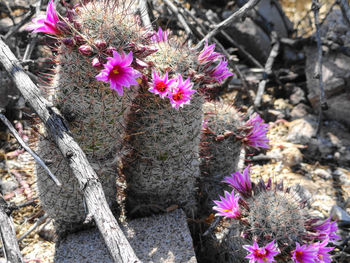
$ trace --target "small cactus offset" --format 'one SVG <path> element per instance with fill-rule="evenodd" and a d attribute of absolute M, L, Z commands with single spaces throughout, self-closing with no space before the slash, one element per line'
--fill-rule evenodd
<path fill-rule="evenodd" d="M 327 247 L 329 241 L 339 238 L 336 234 L 337 229 L 336 222 L 331 222 L 329 218 L 323 222 L 319 219 L 312 216 L 306 207 L 307 201 L 303 199 L 297 188 L 285 188 L 282 183 L 272 183 L 271 177 L 266 184 L 262 179 L 257 183 L 253 183 L 250 178 L 250 167 L 246 167 L 242 173 L 236 172 L 225 178 L 224 182 L 233 188 L 231 192 L 225 191 L 224 196 L 220 196 L 220 201 L 214 201 L 215 205 L 213 209 L 219 212 L 215 215 L 224 217 L 215 234 L 216 238 L 215 244 L 218 251 L 219 262 L 247 262 L 247 258 L 252 262 L 315 262 L 331 262 L 329 251 L 334 247 Z M 253 115 L 241 129 L 242 133 L 239 137 L 242 141 L 255 148 L 261 147 L 266 149 L 268 141 L 266 137 L 267 126 L 258 115 Z"/>
<path fill-rule="evenodd" d="M 225 176 L 237 168 L 242 148 L 242 142 L 236 137 L 239 127 L 241 127 L 243 122 L 242 118 L 238 112 L 234 107 L 221 102 L 207 102 L 203 104 L 204 120 L 202 126 L 202 132 L 200 148 L 201 164 L 201 192 L 204 198 L 203 203 L 206 204 L 206 210 L 211 209 L 211 201 L 227 187 L 222 182 Z"/>
<path fill-rule="evenodd" d="M 302 199 L 297 191 L 292 188 L 284 188 L 282 183 L 278 184 L 273 184 L 270 178 L 267 183 L 261 180 L 257 184 L 251 183 L 248 168 L 241 174 L 237 172 L 224 180 L 234 188 L 231 193 L 225 191 L 225 197 L 220 197 L 221 201 L 215 201 L 216 205 L 214 209 L 218 211 L 218 215 L 226 217 L 221 228 L 216 235 L 221 243 L 219 247 L 219 251 L 227 251 L 220 262 L 246 262 L 247 258 L 255 262 L 264 262 L 271 262 L 275 261 L 280 262 L 315 262 L 321 256 L 330 259 L 329 251 L 334 247 L 327 247 L 328 242 L 341 237 L 336 235 L 337 228 L 336 222 L 332 222 L 328 219 L 324 221 L 313 217 L 305 206 L 307 201 Z M 238 191 L 236 195 L 234 190 Z"/>

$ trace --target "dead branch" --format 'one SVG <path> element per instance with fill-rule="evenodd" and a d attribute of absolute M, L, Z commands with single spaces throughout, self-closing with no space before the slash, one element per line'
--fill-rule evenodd
<path fill-rule="evenodd" d="M 345 23 L 349 26 L 350 26 L 350 8 L 347 0 L 337 0 L 338 3 L 341 9 Z"/>
<path fill-rule="evenodd" d="M 147 2 L 147 0 L 139 0 L 138 9 L 144 27 L 146 27 L 148 29 L 152 29 L 152 25 L 148 11 Z"/>
<path fill-rule="evenodd" d="M 11 219 L 10 215 L 10 211 L 6 202 L 3 198 L 1 194 L 0 195 L 0 236 L 2 243 L 5 256 L 7 258 L 7 262 L 16 263 L 24 263 L 17 241 L 16 234 L 12 219 Z"/>
<path fill-rule="evenodd" d="M 212 31 L 211 31 L 197 44 L 195 48 L 198 49 L 203 45 L 206 40 L 208 40 L 216 35 L 216 34 L 229 25 L 233 22 L 236 21 L 241 18 L 244 19 L 247 14 L 248 11 L 257 5 L 260 1 L 261 0 L 249 0 L 247 3 L 234 13 L 226 19 L 215 26 Z"/>
<path fill-rule="evenodd" d="M 264 93 L 266 84 L 268 80 L 268 76 L 272 74 L 272 67 L 276 57 L 277 57 L 278 53 L 279 53 L 280 43 L 278 39 L 277 34 L 274 30 L 271 35 L 273 45 L 268 58 L 266 62 L 264 70 L 265 72 L 265 77 L 259 84 L 259 85 L 256 97 L 254 101 L 254 105 L 255 107 L 259 107 L 261 103 L 261 99 L 263 94 Z"/>
<path fill-rule="evenodd" d="M 21 137 L 20 135 L 12 125 L 10 122 L 4 115 L 0 113 L 0 118 L 5 125 L 7 126 L 10 131 L 14 136 L 19 143 L 28 153 L 32 155 L 32 156 L 39 165 L 43 167 L 43 169 L 47 171 L 51 178 L 56 184 L 57 186 L 61 186 L 61 184 L 59 181 L 50 170 L 37 154 L 32 150 L 30 148 L 24 141 Z"/>
<path fill-rule="evenodd" d="M 56 144 L 65 158 L 78 182 L 83 193 L 89 212 L 93 215 L 97 226 L 114 261 L 120 263 L 140 262 L 114 217 L 107 203 L 100 180 L 87 160 L 86 156 L 79 146 L 74 140 L 66 124 L 66 122 L 58 110 L 50 105 L 48 101 L 42 97 L 39 90 L 22 68 L 18 60 L 4 42 L 0 39 L 0 59 L 1 63 L 14 81 L 17 87 L 24 97 L 29 103 L 48 129 Z"/>
<path fill-rule="evenodd" d="M 322 111 L 327 110 L 328 108 L 327 103 L 325 97 L 324 86 L 322 74 L 322 45 L 320 33 L 320 27 L 319 14 L 320 4 L 318 0 L 312 0 L 312 4 L 311 9 L 313 10 L 314 14 L 314 21 L 316 29 L 316 33 L 317 49 L 318 50 L 317 55 L 317 59 L 314 74 L 314 78 L 319 80 L 320 97 L 320 101 L 319 118 L 318 123 L 317 134 L 319 134 L 322 124 Z"/>
<path fill-rule="evenodd" d="M 192 35 L 192 32 L 184 17 L 180 14 L 178 8 L 169 0 L 164 0 L 165 3 L 171 11 L 175 14 L 182 25 L 183 26 L 188 37 L 189 39 Z"/>
<path fill-rule="evenodd" d="M 27 231 L 18 238 L 18 242 L 20 242 L 31 233 L 39 226 L 44 222 L 45 222 L 48 217 L 47 214 L 45 214 L 35 222 Z"/>
<path fill-rule="evenodd" d="M 35 8 L 32 6 L 30 6 L 30 10 L 29 11 L 21 21 L 16 25 L 12 27 L 4 37 L 5 42 L 7 40 L 14 34 L 25 24 L 32 18 L 35 13 Z"/>
<path fill-rule="evenodd" d="M 37 42 L 38 37 L 38 33 L 32 33 L 32 38 L 29 44 L 27 44 L 25 52 L 23 56 L 22 61 L 25 61 L 30 59 L 32 53 Z M 43 4 L 43 0 L 38 0 L 37 3 L 35 13 L 35 17 L 38 17 L 40 13 L 40 10 Z"/>

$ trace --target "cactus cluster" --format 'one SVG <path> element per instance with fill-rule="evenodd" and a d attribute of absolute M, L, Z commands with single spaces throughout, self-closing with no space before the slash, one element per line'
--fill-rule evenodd
<path fill-rule="evenodd" d="M 50 0 L 46 16 L 34 20 L 31 30 L 50 34 L 57 38 L 56 66 L 52 80 L 52 85 L 47 91 L 48 98 L 63 114 L 75 139 L 80 145 L 98 174 L 103 184 L 108 203 L 113 204 L 116 197 L 116 175 L 125 176 L 127 183 L 127 210 L 133 215 L 146 215 L 158 211 L 163 211 L 172 205 L 178 205 L 192 216 L 196 209 L 196 199 L 197 181 L 200 175 L 200 145 L 204 97 L 201 93 L 205 84 L 220 83 L 231 75 L 221 54 L 214 51 L 215 45 L 206 45 L 202 51 L 194 50 L 180 43 L 181 39 L 168 36 L 169 32 L 160 30 L 156 32 L 143 28 L 134 14 L 135 8 L 132 1 L 107 0 L 103 1 L 85 1 L 67 10 L 66 17 L 58 16 L 52 0 Z M 39 141 L 38 152 L 43 158 L 51 160 L 50 167 L 64 186 L 60 188 L 49 181 L 43 170 L 38 166 L 38 191 L 42 205 L 49 215 L 62 225 L 82 224 L 87 213 L 79 187 L 64 159 L 46 135 Z"/>
<path fill-rule="evenodd" d="M 213 208 L 218 211 L 218 215 L 226 218 L 216 234 L 221 243 L 219 249 L 227 252 L 221 258 L 221 262 L 245 262 L 245 257 L 254 262 L 288 262 L 292 261 L 297 262 L 331 262 L 324 259 L 330 258 L 328 252 L 334 248 L 326 247 L 329 241 L 339 238 L 336 234 L 337 228 L 335 224 L 328 219 L 323 222 L 319 219 L 312 216 L 306 205 L 308 200 L 304 200 L 298 192 L 297 188 L 285 188 L 282 183 L 272 183 L 271 177 L 266 184 L 262 179 L 256 184 L 249 180 L 249 166 L 242 173 L 236 172 L 224 180 L 234 189 L 231 193 L 225 191 L 225 197 L 220 197 L 221 201 L 214 201 L 217 205 Z"/>

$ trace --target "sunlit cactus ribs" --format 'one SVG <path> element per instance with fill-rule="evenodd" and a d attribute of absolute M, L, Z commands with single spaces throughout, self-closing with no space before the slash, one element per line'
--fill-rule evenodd
<path fill-rule="evenodd" d="M 224 179 L 233 189 L 231 193 L 226 191 L 224 196 L 220 196 L 220 201 L 215 201 L 214 209 L 219 213 L 215 215 L 224 217 L 215 234 L 220 258 L 217 262 L 244 262 L 248 259 L 252 262 L 331 262 L 329 251 L 335 247 L 327 247 L 328 243 L 340 237 L 336 235 L 337 228 L 336 222 L 332 222 L 328 219 L 323 221 L 313 216 L 306 207 L 307 201 L 303 199 L 296 188 L 285 188 L 282 183 L 272 183 L 271 177 L 266 184 L 262 179 L 257 184 L 250 181 L 249 166 L 242 173 L 237 172 Z"/>
<path fill-rule="evenodd" d="M 133 12 L 132 1 L 91 1 L 68 10 L 66 17 L 58 17 L 51 0 L 45 17 L 36 20 L 31 29 L 37 32 L 43 32 L 57 36 L 58 44 L 56 60 L 57 64 L 53 78 L 52 87 L 47 92 L 51 101 L 64 115 L 75 138 L 86 154 L 99 175 L 110 203 L 115 200 L 115 178 L 118 170 L 126 178 L 128 186 L 127 191 L 127 208 L 131 215 L 137 214 L 146 215 L 154 212 L 154 208 L 158 211 L 165 211 L 170 205 L 177 205 L 185 209 L 188 215 L 192 215 L 196 208 L 197 179 L 200 173 L 199 143 L 203 117 L 202 106 L 204 99 L 202 93 L 206 84 L 220 83 L 226 78 L 232 75 L 227 68 L 227 62 L 220 53 L 214 52 L 215 45 L 206 44 L 203 50 L 197 51 L 180 44 L 173 38 L 168 38 L 169 32 L 159 29 L 157 33 L 141 27 Z M 50 216 L 60 222 L 81 223 L 86 216 L 82 196 L 63 158 L 55 157 L 58 151 L 48 149 L 49 142 L 42 140 L 39 144 L 39 151 L 45 158 L 53 160 L 51 166 L 64 186 L 59 188 L 49 182 L 42 170 L 38 168 L 38 180 L 39 194 L 44 208 Z"/>
<path fill-rule="evenodd" d="M 238 129 L 242 126 L 243 122 L 242 117 L 234 107 L 221 102 L 207 102 L 203 104 L 204 118 L 202 128 L 202 132 L 200 148 L 201 162 L 201 192 L 203 196 L 203 202 L 205 205 L 207 210 L 212 207 L 212 200 L 225 189 L 225 184 L 221 182 L 230 172 L 236 170 L 239 161 L 242 148 L 242 143 L 236 136 L 238 133 Z"/>

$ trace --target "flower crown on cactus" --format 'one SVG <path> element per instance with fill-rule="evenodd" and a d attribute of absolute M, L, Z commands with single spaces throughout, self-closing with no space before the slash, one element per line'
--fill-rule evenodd
<path fill-rule="evenodd" d="M 314 262 L 323 262 L 327 263 L 332 262 L 328 253 L 335 247 L 327 247 L 328 242 L 341 238 L 336 234 L 337 228 L 336 222 L 329 220 L 321 221 L 308 214 L 305 208 L 305 200 L 296 197 L 297 193 L 290 188 L 284 188 L 283 183 L 273 184 L 271 178 L 265 183 L 262 179 L 256 184 L 251 181 L 249 171 L 250 167 L 246 167 L 242 173 L 236 172 L 225 178 L 224 182 L 228 183 L 233 189 L 231 193 L 225 192 L 225 197 L 220 196 L 221 201 L 213 201 L 217 205 L 212 208 L 218 212 L 215 216 L 222 216 L 230 220 L 238 221 L 241 239 L 245 241 L 244 243 L 253 244 L 242 247 L 250 253 L 246 256 L 250 263 L 259 262 L 257 263 L 270 262 L 288 262 L 292 260 L 297 263 Z"/>
<path fill-rule="evenodd" d="M 68 10 L 66 17 L 59 18 L 54 5 L 53 0 L 50 0 L 46 11 L 46 15 L 32 20 L 33 24 L 26 29 L 36 32 L 41 32 L 54 35 L 69 48 L 77 48 L 81 54 L 91 59 L 91 66 L 100 69 L 100 73 L 95 78 L 100 81 L 110 83 L 110 88 L 118 93 L 119 96 L 123 96 L 123 88 L 128 88 L 142 82 L 149 86 L 148 90 L 162 98 L 168 98 L 172 106 L 177 109 L 185 105 L 190 103 L 192 96 L 197 90 L 193 89 L 194 83 L 208 84 L 211 83 L 222 83 L 223 80 L 233 75 L 227 67 L 228 61 L 222 58 L 222 54 L 214 52 L 215 44 L 211 45 L 206 44 L 202 51 L 196 53 L 197 57 L 196 65 L 194 69 L 190 68 L 186 76 L 173 72 L 171 68 L 163 69 L 159 71 L 152 61 L 148 61 L 147 57 L 159 49 L 163 47 L 164 43 L 169 44 L 169 30 L 163 30 L 159 27 L 157 32 L 152 32 L 142 29 L 144 31 L 142 35 L 143 40 L 136 43 L 132 41 L 124 46 L 116 47 L 110 46 L 105 40 L 96 40 L 92 42 L 85 36 L 80 33 L 82 25 L 75 19 L 75 15 L 80 13 L 80 4 L 76 5 L 73 9 Z M 112 8 L 116 6 L 111 4 Z M 136 20 L 134 24 L 138 24 Z"/>

